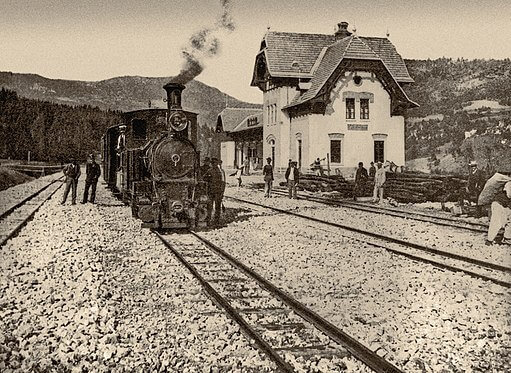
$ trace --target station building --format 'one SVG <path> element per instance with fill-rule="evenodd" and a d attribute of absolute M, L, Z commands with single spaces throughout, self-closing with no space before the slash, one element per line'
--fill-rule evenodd
<path fill-rule="evenodd" d="M 419 106 L 408 98 L 401 86 L 413 82 L 403 60 L 388 38 L 358 36 L 348 31 L 348 23 L 342 21 L 333 35 L 278 32 L 268 31 L 263 38 L 256 58 L 251 85 L 259 87 L 263 94 L 262 138 L 263 148 L 263 158 L 272 157 L 277 170 L 287 168 L 289 159 L 296 160 L 303 171 L 309 170 L 309 165 L 317 158 L 325 160 L 321 163 L 333 172 L 351 177 L 360 160 L 367 166 L 371 161 L 392 161 L 398 165 L 405 165 L 405 133 L 404 114 L 407 108 Z"/>
<path fill-rule="evenodd" d="M 257 170 L 263 168 L 263 137 L 262 110 L 255 108 L 226 108 L 217 116 L 216 132 L 222 134 L 221 143 L 221 157 L 224 167 L 229 168 L 236 168 L 244 164 L 245 160 L 248 159 L 250 170 Z"/>

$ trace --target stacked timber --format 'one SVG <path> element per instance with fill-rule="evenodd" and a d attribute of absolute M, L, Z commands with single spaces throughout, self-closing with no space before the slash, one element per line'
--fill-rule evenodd
<path fill-rule="evenodd" d="M 391 198 L 399 202 L 406 203 L 438 202 L 449 201 L 457 201 L 459 190 L 463 188 L 466 184 L 466 180 L 456 176 L 428 174 L 416 172 L 397 173 L 386 172 L 386 182 L 384 186 L 384 192 L 385 198 Z M 353 198 L 354 181 L 347 181 L 343 177 L 338 175 L 332 176 L 321 176 L 305 174 L 300 177 L 298 189 L 314 193 L 320 193 L 330 196 L 345 198 Z M 365 185 L 359 196 L 372 196 L 374 185 L 374 181 L 371 177 Z M 285 181 L 280 186 L 286 186 Z"/>
<path fill-rule="evenodd" d="M 456 201 L 458 198 L 459 190 L 463 188 L 466 184 L 466 180 L 457 176 L 428 174 L 414 172 L 398 173 L 387 172 L 386 175 L 387 180 L 384 187 L 385 191 L 385 196 L 400 202 L 407 202 L 418 203 L 430 201 L 433 202 Z"/>

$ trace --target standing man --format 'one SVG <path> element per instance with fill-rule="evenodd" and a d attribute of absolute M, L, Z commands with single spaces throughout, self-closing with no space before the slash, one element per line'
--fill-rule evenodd
<path fill-rule="evenodd" d="M 363 166 L 363 162 L 359 162 L 358 167 L 356 173 L 354 190 L 353 195 L 353 199 L 356 200 L 356 197 L 361 196 L 363 195 L 365 187 L 366 182 L 368 178 L 368 174 L 366 169 Z"/>
<path fill-rule="evenodd" d="M 90 201 L 93 205 L 95 201 L 96 189 L 98 180 L 101 173 L 100 167 L 95 161 L 94 155 L 90 154 L 87 162 L 86 169 L 86 175 L 84 192 L 83 199 L 81 203 L 83 204 L 87 203 L 88 199 L 89 188 L 92 187 L 91 192 Z"/>
<path fill-rule="evenodd" d="M 502 190 L 495 196 L 491 206 L 491 218 L 487 236 L 486 245 L 492 245 L 494 242 L 497 235 L 502 227 L 504 227 L 504 236 L 501 243 L 511 245 L 511 182 L 507 182 Z"/>
<path fill-rule="evenodd" d="M 273 174 L 273 168 L 271 164 L 272 158 L 269 157 L 265 160 L 267 160 L 267 164 L 265 165 L 263 169 L 263 173 L 265 185 L 265 193 L 264 197 L 266 197 L 270 198 L 271 196 L 272 184 L 274 179 Z"/>
<path fill-rule="evenodd" d="M 478 197 L 484 187 L 486 180 L 485 176 L 482 170 L 479 170 L 477 166 L 477 162 L 471 161 L 469 164 L 469 168 L 470 168 L 466 187 L 461 190 L 460 194 L 459 205 L 464 207 L 464 202 L 466 199 L 469 203 L 473 202 L 477 204 Z M 482 214 L 481 206 L 477 206 L 477 214 L 479 218 Z"/>
<path fill-rule="evenodd" d="M 369 169 L 369 177 L 374 178 L 376 173 L 376 169 L 374 165 L 374 162 L 370 162 L 370 166 L 371 165 Z"/>
<path fill-rule="evenodd" d="M 211 158 L 211 166 L 204 176 L 204 180 L 208 183 L 208 197 L 209 197 L 207 213 L 207 219 L 208 223 L 211 223 L 212 210 L 214 204 L 215 212 L 212 226 L 213 225 L 218 225 L 220 220 L 221 209 L 223 193 L 222 180 L 222 174 L 219 167 L 219 160 L 215 158 Z"/>
<path fill-rule="evenodd" d="M 73 159 L 71 163 L 65 166 L 63 172 L 66 177 L 66 185 L 63 197 L 61 204 L 64 205 L 67 199 L 68 194 L 70 189 L 72 188 L 72 205 L 76 205 L 77 183 L 81 173 L 80 167 L 77 160 Z"/>
<path fill-rule="evenodd" d="M 382 163 L 378 161 L 377 165 L 377 169 L 375 174 L 374 185 L 373 198 L 373 202 L 377 202 L 379 196 L 379 203 L 382 204 L 383 202 L 383 186 L 386 180 L 386 177 L 385 168 L 382 167 Z"/>
<path fill-rule="evenodd" d="M 291 198 L 296 199 L 297 197 L 297 186 L 299 182 L 299 171 L 297 168 L 297 163 L 296 161 L 292 161 L 291 160 L 290 165 L 286 171 L 285 176 L 288 186 L 288 195 L 291 200 Z"/>
<path fill-rule="evenodd" d="M 249 157 L 246 157 L 244 161 L 244 172 L 246 176 L 250 175 L 250 171 L 249 173 L 250 168 L 250 164 Z"/>
<path fill-rule="evenodd" d="M 226 183 L 226 175 L 224 169 L 223 170 L 222 165 L 223 161 L 220 159 L 218 159 L 218 169 L 220 170 L 221 176 L 221 201 L 223 201 L 224 193 L 225 195 Z M 222 212 L 225 212 L 225 208 L 222 202 L 221 203 Z"/>

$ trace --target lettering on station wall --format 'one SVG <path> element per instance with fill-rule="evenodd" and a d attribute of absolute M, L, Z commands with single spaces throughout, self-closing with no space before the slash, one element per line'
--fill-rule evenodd
<path fill-rule="evenodd" d="M 367 131 L 368 129 L 368 125 L 366 124 L 352 124 L 348 123 L 348 130 L 357 131 Z"/>

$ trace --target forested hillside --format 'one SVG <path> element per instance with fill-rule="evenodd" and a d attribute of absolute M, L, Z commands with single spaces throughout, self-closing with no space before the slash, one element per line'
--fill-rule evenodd
<path fill-rule="evenodd" d="M 0 158 L 27 159 L 27 151 L 31 151 L 31 159 L 39 160 L 66 161 L 73 157 L 85 159 L 87 152 L 98 151 L 100 139 L 106 128 L 119 122 L 119 112 L 113 111 L 104 111 L 97 108 L 85 105 L 75 107 L 19 97 L 17 93 L 1 88 L 0 93 Z"/>
<path fill-rule="evenodd" d="M 149 78 L 133 76 L 119 77 L 97 82 L 90 82 L 50 79 L 34 74 L 20 74 L 8 72 L 0 72 L 0 85 L 2 92 L 0 99 L 0 124 L 1 132 L 0 157 L 26 158 L 29 149 L 32 153 L 32 159 L 41 160 L 65 160 L 74 155 L 83 160 L 86 153 L 92 149 L 99 150 L 99 142 L 105 128 L 119 121 L 119 112 L 151 108 L 166 108 L 166 102 L 162 101 L 166 93 L 162 86 L 173 79 L 171 77 Z M 220 146 L 214 134 L 218 114 L 227 106 L 232 107 L 260 107 L 260 105 L 243 102 L 225 94 L 217 89 L 206 85 L 198 81 L 192 80 L 187 84 L 183 94 L 183 108 L 199 114 L 198 118 L 200 129 L 200 146 L 204 155 L 219 156 Z"/>
<path fill-rule="evenodd" d="M 436 172 L 464 172 L 468 161 L 476 160 L 484 167 L 488 167 L 489 171 L 501 169 L 511 169 L 511 93 L 511 60 L 471 60 L 442 58 L 435 60 L 407 60 L 406 64 L 416 83 L 405 86 L 405 90 L 411 99 L 419 103 L 420 107 L 409 111 L 406 120 L 407 135 L 406 140 L 407 162 L 418 158 L 425 158 L 423 165 Z M 412 167 L 418 163 L 410 162 Z"/>
<path fill-rule="evenodd" d="M 435 60 L 407 60 L 406 64 L 415 82 L 404 87 L 410 98 L 420 104 L 420 108 L 409 110 L 406 120 L 406 136 L 407 164 L 411 167 L 427 171 L 457 173 L 465 173 L 468 160 L 475 160 L 491 170 L 511 169 L 511 70 L 511 60 L 473 60 L 440 58 Z M 16 92 L 19 97 L 12 92 L 3 91 L 0 106 L 0 123 L 2 131 L 1 156 L 26 157 L 27 150 L 31 150 L 37 159 L 67 158 L 71 153 L 82 157 L 90 146 L 98 147 L 98 142 L 103 129 L 117 119 L 117 110 L 127 111 L 155 107 L 165 107 L 163 85 L 172 78 L 120 77 L 97 82 L 89 82 L 49 79 L 33 74 L 19 74 L 0 71 L 0 86 Z M 261 107 L 261 105 L 242 102 L 198 81 L 190 81 L 183 93 L 183 105 L 185 109 L 198 113 L 201 127 L 201 146 L 204 154 L 217 155 L 218 145 L 211 129 L 215 127 L 217 115 L 226 107 Z M 23 97 L 53 102 L 30 101 Z"/>

